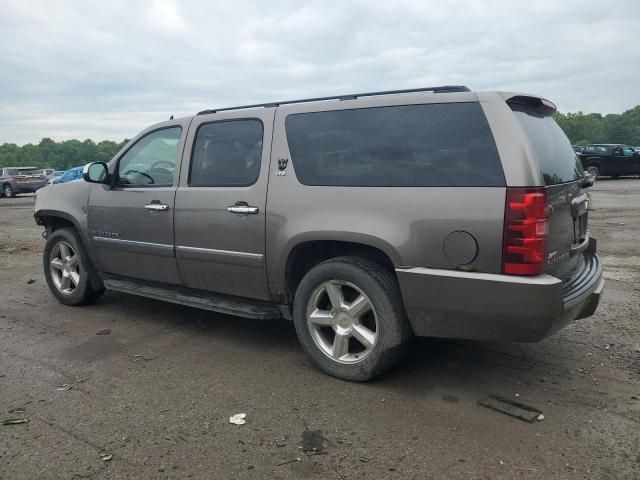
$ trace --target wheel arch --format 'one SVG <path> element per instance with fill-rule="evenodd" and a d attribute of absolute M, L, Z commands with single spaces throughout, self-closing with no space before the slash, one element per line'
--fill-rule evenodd
<path fill-rule="evenodd" d="M 355 256 L 369 259 L 377 263 L 390 272 L 395 276 L 394 266 L 400 263 L 390 246 L 385 247 L 378 242 L 371 242 L 358 237 L 356 238 L 335 238 L 327 237 L 319 239 L 301 239 L 293 245 L 288 251 L 287 259 L 285 263 L 283 284 L 285 289 L 281 294 L 281 303 L 291 304 L 298 285 L 306 273 L 318 264 L 328 259 L 343 256 Z"/>
<path fill-rule="evenodd" d="M 91 283 L 94 288 L 102 288 L 102 281 L 95 266 L 96 264 L 91 248 L 86 237 L 83 233 L 84 231 L 77 219 L 68 213 L 57 210 L 43 209 L 45 210 L 39 210 L 34 213 L 34 217 L 37 224 L 46 227 L 46 233 L 45 238 L 53 232 L 61 228 L 73 228 L 76 232 L 84 251 L 88 258 L 90 263 L 88 267 L 90 276 Z"/>

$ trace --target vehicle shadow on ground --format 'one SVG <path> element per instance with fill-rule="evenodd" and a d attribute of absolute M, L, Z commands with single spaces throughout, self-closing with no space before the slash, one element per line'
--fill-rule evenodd
<path fill-rule="evenodd" d="M 368 388 L 383 390 L 390 389 L 412 395 L 425 395 L 435 388 L 456 391 L 460 397 L 476 397 L 479 385 L 499 387 L 504 383 L 514 386 L 520 379 L 526 383 L 531 375 L 536 373 L 534 367 L 539 365 L 547 369 L 550 365 L 548 356 L 541 354 L 539 344 L 503 344 L 430 338 L 415 338 L 410 342 L 406 357 L 391 371 L 366 384 Z M 96 307 L 102 309 L 108 308 L 118 317 L 124 317 L 121 322 L 131 321 L 144 324 L 145 330 L 161 327 L 168 332 L 179 330 L 191 337 L 196 336 L 227 343 L 237 349 L 251 351 L 253 359 L 279 351 L 283 369 L 290 366 L 290 356 L 299 356 L 301 360 L 297 364 L 316 373 L 318 378 L 330 379 L 319 372 L 305 356 L 297 339 L 293 323 L 286 320 L 256 320 L 219 314 L 174 304 L 109 291 Z M 554 344 L 554 355 L 562 355 L 561 348 Z"/>

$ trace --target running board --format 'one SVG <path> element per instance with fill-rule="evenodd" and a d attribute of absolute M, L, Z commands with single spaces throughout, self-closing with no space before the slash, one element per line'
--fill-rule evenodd
<path fill-rule="evenodd" d="M 278 305 L 269 302 L 221 294 L 187 288 L 127 279 L 112 279 L 104 279 L 104 285 L 107 289 L 183 305 L 225 314 L 255 319 L 278 319 L 283 317 Z"/>

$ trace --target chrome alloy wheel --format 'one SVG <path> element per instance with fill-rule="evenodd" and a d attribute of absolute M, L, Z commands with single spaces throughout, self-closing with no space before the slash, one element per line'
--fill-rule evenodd
<path fill-rule="evenodd" d="M 80 278 L 78 258 L 70 244 L 64 241 L 60 241 L 51 249 L 50 262 L 50 271 L 51 277 L 57 289 L 62 293 L 66 295 L 72 295 L 80 283 Z"/>
<path fill-rule="evenodd" d="M 336 280 L 330 280 L 320 285 L 313 291 L 307 306 L 307 325 L 312 338 L 317 347 L 328 357 L 337 362 L 344 364 L 354 364 L 362 361 L 370 355 L 377 343 L 379 332 L 377 316 L 371 301 L 359 288 L 348 282 Z"/>

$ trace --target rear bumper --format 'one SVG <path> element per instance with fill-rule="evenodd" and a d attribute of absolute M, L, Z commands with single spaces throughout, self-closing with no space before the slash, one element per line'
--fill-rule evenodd
<path fill-rule="evenodd" d="M 593 253 L 586 253 L 579 272 L 566 282 L 549 275 L 526 277 L 421 268 L 396 268 L 406 310 L 414 333 L 419 336 L 425 336 L 498 341 L 535 342 L 555 332 L 573 320 L 590 316 L 596 311 L 604 286 L 602 275 L 602 261 Z"/>
<path fill-rule="evenodd" d="M 40 183 L 22 184 L 16 182 L 16 183 L 11 184 L 13 190 L 15 194 L 24 193 L 32 193 L 45 186 L 47 186 L 45 182 Z"/>

